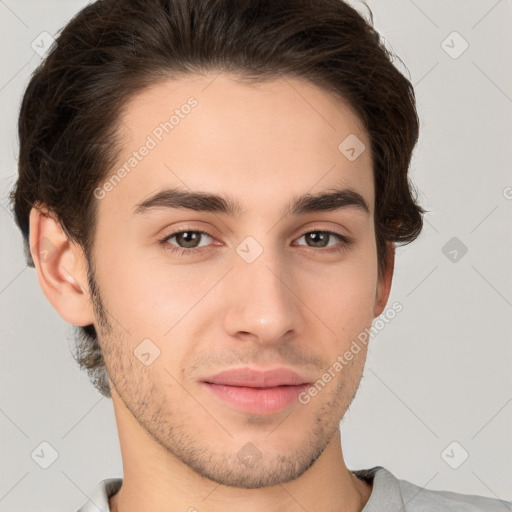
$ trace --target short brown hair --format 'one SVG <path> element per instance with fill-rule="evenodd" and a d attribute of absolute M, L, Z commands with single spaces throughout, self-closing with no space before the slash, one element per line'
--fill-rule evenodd
<path fill-rule="evenodd" d="M 418 138 L 419 124 L 412 84 L 393 65 L 393 57 L 373 27 L 358 11 L 341 0 L 97 0 L 83 9 L 64 27 L 47 57 L 34 72 L 23 97 L 19 118 L 19 177 L 10 196 L 16 221 L 23 234 L 27 265 L 34 267 L 28 244 L 30 209 L 40 204 L 54 214 L 70 239 L 82 246 L 88 262 L 94 242 L 97 202 L 92 192 L 109 175 L 121 149 L 117 132 L 123 107 L 136 94 L 159 81 L 212 71 L 225 71 L 247 81 L 262 81 L 283 75 L 304 79 L 347 100 L 361 119 L 370 138 L 375 190 L 375 227 L 379 277 L 386 267 L 389 243 L 407 244 L 421 233 L 423 209 L 417 205 L 408 176 L 411 155 Z M 91 325 L 78 328 L 82 343 L 77 361 L 103 396 L 111 396 L 95 327 Z"/>

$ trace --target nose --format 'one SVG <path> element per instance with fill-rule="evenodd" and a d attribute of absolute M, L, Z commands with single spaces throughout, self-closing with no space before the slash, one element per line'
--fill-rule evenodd
<path fill-rule="evenodd" d="M 256 261 L 249 263 L 239 258 L 224 285 L 229 298 L 226 304 L 224 312 L 224 329 L 230 336 L 245 340 L 251 339 L 261 344 L 282 343 L 283 339 L 302 332 L 304 322 L 300 309 L 300 301 L 296 293 L 290 285 L 290 272 L 286 269 L 286 263 L 277 261 L 277 257 L 270 256 L 267 251 L 265 256 L 260 256 Z"/>

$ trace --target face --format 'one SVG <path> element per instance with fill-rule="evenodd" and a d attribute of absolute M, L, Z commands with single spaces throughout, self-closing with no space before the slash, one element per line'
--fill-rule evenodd
<path fill-rule="evenodd" d="M 304 81 L 288 78 L 252 85 L 241 84 L 222 75 L 165 82 L 154 86 L 135 97 L 126 107 L 120 134 L 124 149 L 115 171 L 127 164 L 116 180 L 97 188 L 98 221 L 93 257 L 95 269 L 89 284 L 98 287 L 95 301 L 96 325 L 104 354 L 114 401 L 125 407 L 165 454 L 171 454 L 201 475 L 222 484 L 249 488 L 273 485 L 297 478 L 319 457 L 334 436 L 359 384 L 366 356 L 366 345 L 340 366 L 335 364 L 381 311 L 384 292 L 378 279 L 374 224 L 374 193 L 369 140 L 357 116 L 347 104 Z M 236 368 L 263 370 L 283 368 L 296 372 L 306 385 L 261 390 L 208 384 L 218 372 Z M 341 144 L 349 135 L 357 154 L 364 143 L 366 149 L 357 158 Z M 221 196 L 210 200 L 178 196 L 175 192 Z M 339 191 L 328 202 L 317 197 Z M 172 127 L 165 124 L 176 109 Z M 174 194 L 161 192 L 173 188 Z"/>

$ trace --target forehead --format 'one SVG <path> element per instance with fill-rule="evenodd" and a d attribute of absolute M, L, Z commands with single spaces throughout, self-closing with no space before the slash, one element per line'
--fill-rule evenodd
<path fill-rule="evenodd" d="M 304 80 L 288 77 L 283 77 L 255 84 L 241 83 L 227 74 L 171 79 L 155 84 L 133 97 L 125 106 L 121 119 L 119 136 L 123 149 L 121 157 L 110 173 L 119 175 L 99 208 L 110 206 L 120 213 L 164 187 L 175 187 L 219 193 L 226 192 L 250 207 L 259 208 L 278 203 L 287 203 L 290 197 L 335 187 L 343 187 L 358 191 L 372 208 L 374 200 L 373 181 L 369 139 L 358 116 L 346 101 Z"/>

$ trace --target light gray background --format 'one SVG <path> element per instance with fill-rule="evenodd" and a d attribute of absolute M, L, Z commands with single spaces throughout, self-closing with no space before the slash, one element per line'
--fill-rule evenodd
<path fill-rule="evenodd" d="M 420 193 L 420 203 L 428 210 L 423 235 L 412 245 L 398 249 L 394 281 L 388 305 L 398 300 L 405 309 L 371 341 L 365 373 L 357 397 L 342 423 L 342 438 L 347 466 L 354 469 L 383 465 L 399 477 L 426 487 L 512 500 L 512 350 L 511 346 L 512 280 L 512 223 L 511 122 L 512 102 L 511 37 L 512 1 L 370 0 L 376 27 L 407 66 L 416 91 L 422 131 L 412 164 L 412 178 Z M 1 379 L 0 430 L 1 434 L 0 511 L 76 511 L 101 479 L 123 474 L 112 402 L 98 394 L 71 358 L 71 327 L 60 318 L 40 289 L 35 270 L 25 266 L 21 237 L 7 208 L 7 195 L 15 180 L 18 145 L 16 127 L 19 104 L 30 74 L 41 59 L 31 48 L 32 41 L 44 30 L 54 35 L 87 1 L 0 0 L 2 63 L 0 80 L 1 122 L 0 215 L 0 371 Z M 45 440 L 58 452 L 58 459 L 47 469 L 40 468 L 30 455 Z M 456 30 L 470 45 L 456 60 L 447 54 L 441 43 Z M 458 262 L 450 261 L 441 249 L 454 236 L 469 248 Z M 440 455 L 453 440 L 460 444 L 448 452 L 453 462 L 466 450 L 470 457 L 457 469 L 452 469 Z M 460 41 L 448 39 L 446 44 L 460 49 Z M 355 0 L 351 3 L 365 14 L 365 8 Z"/>

